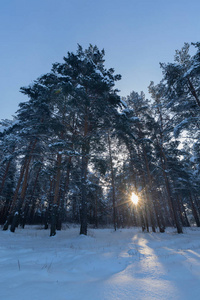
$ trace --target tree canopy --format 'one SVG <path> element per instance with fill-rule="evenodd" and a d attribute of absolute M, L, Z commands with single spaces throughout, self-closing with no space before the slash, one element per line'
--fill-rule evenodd
<path fill-rule="evenodd" d="M 50 236 L 56 235 L 56 230 L 61 230 L 63 222 L 76 222 L 80 224 L 80 234 L 87 234 L 87 224 L 97 227 L 113 223 L 114 228 L 122 226 L 141 226 L 143 230 L 164 232 L 166 226 L 175 226 L 178 233 L 182 233 L 184 226 L 200 225 L 200 200 L 199 196 L 200 156 L 199 144 L 200 108 L 200 42 L 190 45 L 186 42 L 181 50 L 176 50 L 173 63 L 160 63 L 164 78 L 156 85 L 152 80 L 148 88 L 152 99 L 146 99 L 145 94 L 133 91 L 126 97 L 120 98 L 114 83 L 121 79 L 121 75 L 115 73 L 113 68 L 105 69 L 105 52 L 92 44 L 85 50 L 79 45 L 76 53 L 68 52 L 61 63 L 54 63 L 50 72 L 40 77 L 27 87 L 22 87 L 21 91 L 29 100 L 20 103 L 14 120 L 1 120 L 0 143 L 0 169 L 0 221 L 6 231 L 9 227 L 13 233 L 18 225 L 43 223 L 46 230 L 50 225 Z M 139 197 L 137 208 L 131 201 L 131 195 L 134 191 Z M 190 54 L 191 45 L 196 50 L 195 55 Z"/>

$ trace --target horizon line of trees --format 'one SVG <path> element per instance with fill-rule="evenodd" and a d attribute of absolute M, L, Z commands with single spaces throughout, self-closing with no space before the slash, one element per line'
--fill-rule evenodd
<path fill-rule="evenodd" d="M 85 50 L 79 45 L 76 53 L 68 52 L 62 63 L 54 63 L 50 72 L 40 77 L 29 86 L 21 88 L 21 92 L 27 96 L 28 100 L 20 104 L 14 120 L 1 120 L 0 125 L 0 223 L 5 231 L 10 227 L 12 233 L 20 223 L 23 228 L 26 224 L 43 224 L 45 229 L 50 228 L 50 236 L 54 236 L 57 230 L 61 230 L 63 222 L 76 222 L 80 224 L 80 234 L 87 235 L 88 223 L 96 227 L 113 224 L 115 231 L 118 227 L 131 226 L 141 226 L 143 231 L 165 231 L 166 226 L 175 226 L 178 233 L 183 233 L 183 227 L 194 225 L 200 227 L 200 151 L 199 147 L 200 119 L 200 43 L 191 43 L 196 51 L 194 55 L 190 55 L 190 45 L 186 42 L 181 50 L 176 50 L 173 63 L 160 63 L 164 76 L 157 86 L 152 81 L 149 86 L 150 100 L 146 99 L 144 93 L 131 92 L 130 95 L 121 99 L 115 86 L 115 82 L 121 79 L 121 75 L 115 73 L 114 68 L 106 69 L 104 63 L 105 52 L 91 45 Z M 135 207 L 131 201 L 132 191 L 139 196 L 139 204 Z"/>

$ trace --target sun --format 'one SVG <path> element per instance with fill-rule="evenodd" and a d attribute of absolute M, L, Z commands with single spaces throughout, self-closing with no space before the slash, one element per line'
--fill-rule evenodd
<path fill-rule="evenodd" d="M 131 202 L 132 200 L 133 204 L 137 205 L 138 204 L 138 200 L 139 200 L 137 195 L 133 192 L 131 198 Z"/>

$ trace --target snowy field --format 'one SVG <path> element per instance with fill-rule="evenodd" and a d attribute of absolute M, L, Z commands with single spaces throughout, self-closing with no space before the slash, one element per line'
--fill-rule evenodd
<path fill-rule="evenodd" d="M 111 229 L 89 229 L 89 236 L 80 236 L 78 226 L 58 232 L 55 237 L 49 237 L 49 232 L 42 229 L 38 226 L 19 229 L 14 233 L 0 231 L 0 299 L 5 300 L 119 300 L 155 299 L 160 300 L 168 299 L 193 300 L 200 299 L 200 229 L 194 228 L 185 230 L 184 234 L 178 235 L 174 229 L 168 229 L 166 233 L 142 233 L 140 228 L 123 229 L 115 232 Z"/>

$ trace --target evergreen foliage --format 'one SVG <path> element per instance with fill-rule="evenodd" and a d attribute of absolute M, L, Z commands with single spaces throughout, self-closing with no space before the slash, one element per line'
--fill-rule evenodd
<path fill-rule="evenodd" d="M 76 53 L 68 52 L 62 63 L 54 63 L 50 72 L 40 77 L 29 86 L 21 88 L 21 92 L 28 97 L 27 101 L 20 104 L 14 120 L 2 120 L 0 129 L 0 221 L 5 231 L 9 227 L 13 233 L 18 225 L 42 223 L 46 229 L 50 226 L 50 236 L 56 235 L 56 230 L 61 230 L 63 222 L 76 222 L 80 224 L 80 234 L 87 234 L 87 224 L 97 227 L 113 223 L 115 231 L 118 227 L 131 226 L 141 226 L 143 231 L 157 231 L 164 232 L 166 226 L 175 226 L 178 233 L 183 233 L 183 226 L 200 225 L 199 181 L 200 177 L 199 116 L 200 110 L 200 43 L 192 43 L 197 52 L 191 57 L 190 52 L 190 45 L 186 42 L 182 49 L 175 52 L 174 63 L 161 63 L 163 78 L 159 84 L 150 83 L 149 88 L 151 99 L 146 99 L 144 93 L 131 92 L 129 96 L 120 99 L 115 88 L 115 82 L 121 79 L 121 75 L 115 75 L 114 68 L 106 69 L 104 59 L 105 53 L 92 44 L 85 50 L 79 45 Z M 137 206 L 131 203 L 131 192 L 139 195 L 139 202 Z"/>

